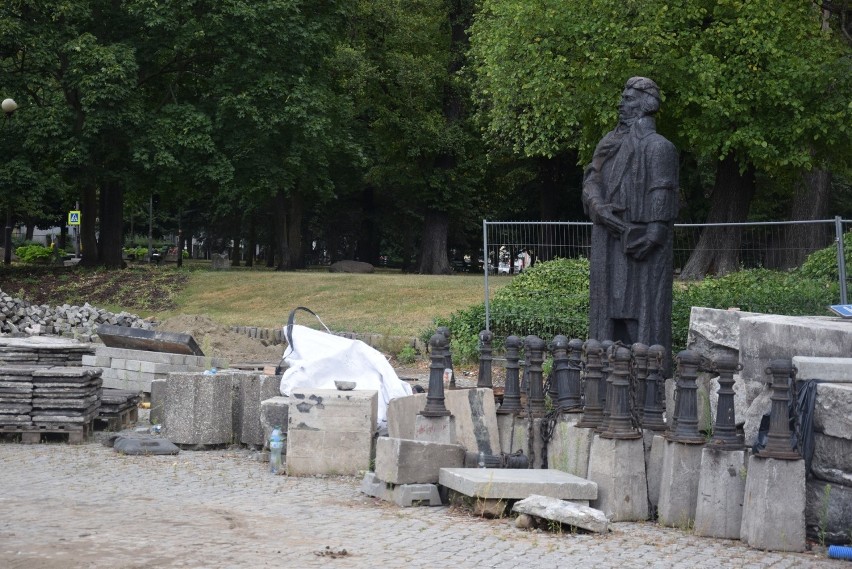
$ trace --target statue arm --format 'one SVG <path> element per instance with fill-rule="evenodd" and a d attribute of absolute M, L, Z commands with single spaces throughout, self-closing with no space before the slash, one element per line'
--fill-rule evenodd
<path fill-rule="evenodd" d="M 604 225 L 613 235 L 619 235 L 626 229 L 627 225 L 617 214 L 622 210 L 615 208 L 612 204 L 603 202 L 603 198 L 599 171 L 594 159 L 585 170 L 583 185 L 582 200 L 585 212 L 593 223 Z"/>

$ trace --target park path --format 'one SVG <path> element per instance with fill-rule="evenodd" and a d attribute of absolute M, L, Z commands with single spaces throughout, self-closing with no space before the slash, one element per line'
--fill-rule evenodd
<path fill-rule="evenodd" d="M 519 530 L 508 521 L 473 518 L 466 511 L 444 507 L 401 508 L 361 495 L 357 477 L 302 478 L 270 475 L 255 452 L 243 450 L 185 451 L 176 456 L 125 457 L 96 442 L 76 446 L 64 444 L 0 444 L 0 567 L 8 569 L 133 568 L 259 568 L 264 567 L 419 568 L 513 568 L 517 567 L 662 568 L 758 568 L 847 567 L 845 563 L 814 554 L 767 553 L 750 549 L 735 541 L 698 538 L 683 530 L 660 528 L 650 523 L 619 523 L 608 536 Z"/>

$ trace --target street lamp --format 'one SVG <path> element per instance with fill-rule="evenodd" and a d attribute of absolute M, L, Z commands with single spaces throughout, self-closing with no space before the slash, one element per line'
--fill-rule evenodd
<path fill-rule="evenodd" d="M 11 264 L 11 240 L 12 230 L 11 207 L 11 201 L 7 206 L 7 215 L 4 236 L 4 264 L 7 265 Z M 7 98 L 0 103 L 0 108 L 5 114 L 6 120 L 10 119 L 12 115 L 18 107 L 17 103 L 12 98 Z"/>

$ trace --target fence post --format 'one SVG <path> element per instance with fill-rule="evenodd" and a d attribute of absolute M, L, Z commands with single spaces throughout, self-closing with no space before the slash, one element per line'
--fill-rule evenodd
<path fill-rule="evenodd" d="M 490 316 L 489 293 L 489 285 L 488 281 L 489 273 L 489 264 L 488 247 L 487 228 L 488 222 L 484 218 L 483 223 L 483 249 L 484 283 L 485 293 L 484 291 L 485 321 L 485 330 L 490 331 Z"/>
<path fill-rule="evenodd" d="M 845 257 L 843 235 L 843 226 L 841 216 L 835 216 L 835 224 L 837 247 L 837 256 L 840 292 L 840 304 L 847 304 L 846 270 L 845 263 Z"/>

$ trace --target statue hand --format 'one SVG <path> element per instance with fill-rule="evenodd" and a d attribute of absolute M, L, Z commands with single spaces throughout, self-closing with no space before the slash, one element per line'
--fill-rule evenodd
<path fill-rule="evenodd" d="M 597 206 L 595 213 L 596 215 L 596 222 L 604 225 L 612 234 L 619 235 L 627 228 L 627 224 L 614 213 L 618 212 L 623 210 L 616 210 L 612 204 L 602 204 Z"/>
<path fill-rule="evenodd" d="M 635 259 L 640 261 L 646 258 L 649 253 L 658 245 L 654 242 L 646 237 L 627 247 L 627 253 Z"/>

